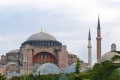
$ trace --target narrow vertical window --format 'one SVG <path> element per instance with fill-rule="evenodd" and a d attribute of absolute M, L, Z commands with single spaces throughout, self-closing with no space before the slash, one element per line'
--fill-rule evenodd
<path fill-rule="evenodd" d="M 45 55 L 45 60 L 47 57 L 47 55 Z"/>
<path fill-rule="evenodd" d="M 8 67 L 7 70 L 10 71 L 10 67 Z"/>
<path fill-rule="evenodd" d="M 12 67 L 12 71 L 14 71 L 14 64 Z"/>
<path fill-rule="evenodd" d="M 41 55 L 41 58 L 43 58 L 43 55 Z"/>

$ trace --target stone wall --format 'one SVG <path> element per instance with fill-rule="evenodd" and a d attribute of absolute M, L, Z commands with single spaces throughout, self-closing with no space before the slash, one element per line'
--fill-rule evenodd
<path fill-rule="evenodd" d="M 1 66 L 0 64 L 0 72 L 2 75 L 6 75 L 6 67 L 5 66 Z"/>
<path fill-rule="evenodd" d="M 62 69 L 68 66 L 68 54 L 67 47 L 64 45 L 63 44 L 61 51 L 59 53 L 59 67 Z"/>
<path fill-rule="evenodd" d="M 21 75 L 28 74 L 26 75 L 33 74 L 33 69 L 35 68 L 31 67 L 24 67 L 26 68 L 22 67 L 20 69 L 20 73 Z"/>

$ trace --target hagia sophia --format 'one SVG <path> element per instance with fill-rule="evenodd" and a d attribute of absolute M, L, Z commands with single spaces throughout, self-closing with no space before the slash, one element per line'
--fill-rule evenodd
<path fill-rule="evenodd" d="M 70 54 L 68 50 L 67 51 L 67 46 L 62 44 L 62 43 L 58 41 L 55 37 L 47 33 L 44 33 L 41 28 L 41 31 L 38 33 L 32 35 L 25 41 L 21 44 L 20 49 L 12 50 L 6 53 L 6 55 L 2 55 L 1 57 L 0 64 L 0 73 L 6 75 L 6 76 L 13 75 L 17 75 L 32 74 L 30 73 L 34 74 L 41 70 L 41 75 L 42 73 L 42 71 L 46 71 L 47 69 L 52 71 L 53 74 L 56 71 L 58 71 L 59 74 L 61 69 L 62 70 L 66 68 L 75 64 L 77 60 L 77 55 L 73 54 Z M 105 54 L 101 57 L 101 41 L 102 39 L 101 34 L 101 30 L 99 17 L 98 16 L 97 34 L 96 40 L 97 42 L 97 48 L 96 52 L 97 56 L 97 62 L 101 62 L 107 60 L 107 59 L 110 60 L 110 58 L 114 55 L 118 53 L 112 52 L 116 50 L 116 45 L 114 44 L 111 46 L 111 51 L 107 53 Z M 90 31 L 89 29 L 88 38 L 88 47 L 87 45 L 88 51 L 88 63 L 86 63 L 83 61 L 81 61 L 81 70 L 85 71 L 85 68 L 90 67 L 92 67 L 92 53 L 91 36 Z M 54 66 L 54 70 L 51 70 L 50 65 L 53 66 Z M 43 69 L 46 67 L 46 70 Z M 25 71 L 26 69 L 26 73 Z"/>

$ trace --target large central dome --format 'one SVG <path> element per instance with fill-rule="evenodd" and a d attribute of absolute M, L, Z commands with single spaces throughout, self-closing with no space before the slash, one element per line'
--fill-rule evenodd
<path fill-rule="evenodd" d="M 54 36 L 51 35 L 46 33 L 40 32 L 41 33 L 37 33 L 32 35 L 23 43 L 20 45 L 25 46 L 27 44 L 34 46 L 62 46 L 62 44 L 58 41 L 57 40 Z"/>
<path fill-rule="evenodd" d="M 27 41 L 36 40 L 50 40 L 57 41 L 55 37 L 49 34 L 41 32 L 42 33 L 38 33 L 34 34 L 27 39 Z"/>

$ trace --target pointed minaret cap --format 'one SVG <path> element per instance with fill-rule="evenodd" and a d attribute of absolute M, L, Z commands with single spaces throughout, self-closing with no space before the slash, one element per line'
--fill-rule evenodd
<path fill-rule="evenodd" d="M 89 27 L 89 31 L 88 40 L 91 40 L 90 28 Z"/>
<path fill-rule="evenodd" d="M 43 33 L 42 26 L 40 32 L 41 33 Z"/>
<path fill-rule="evenodd" d="M 99 14 L 98 15 L 98 21 L 97 30 L 101 30 L 100 25 Z"/>

